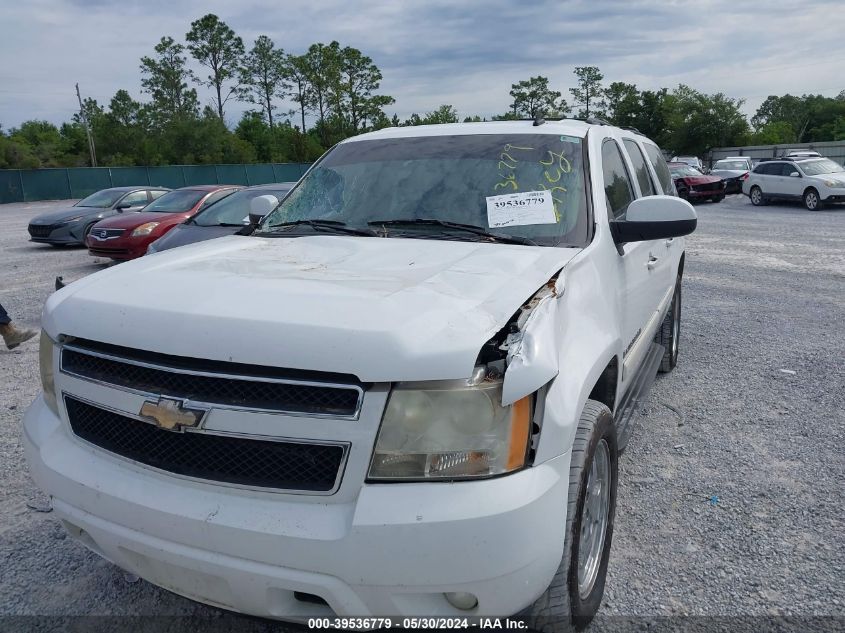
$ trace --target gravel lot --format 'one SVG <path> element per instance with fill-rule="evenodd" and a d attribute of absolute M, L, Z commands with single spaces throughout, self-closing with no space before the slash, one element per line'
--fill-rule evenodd
<path fill-rule="evenodd" d="M 699 230 L 688 240 L 680 365 L 673 373 L 657 380 L 626 453 L 621 457 L 617 520 L 603 612 L 608 615 L 845 616 L 845 564 L 843 499 L 845 424 L 842 402 L 845 385 L 845 208 L 810 214 L 798 205 L 755 208 L 742 196 L 733 196 L 718 204 L 699 204 Z M 36 341 L 10 352 L 0 348 L 0 615 L 199 615 L 215 623 L 262 631 L 272 625 L 202 606 L 143 582 L 128 582 L 121 571 L 68 539 L 53 516 L 27 507 L 45 503 L 29 477 L 19 438 L 20 417 L 39 389 Z M 18 322 L 37 327 L 41 308 L 59 274 L 72 281 L 106 266 L 106 261 L 91 258 L 84 249 L 59 249 L 27 242 L 27 219 L 61 203 L 0 205 L 0 300 Z"/>

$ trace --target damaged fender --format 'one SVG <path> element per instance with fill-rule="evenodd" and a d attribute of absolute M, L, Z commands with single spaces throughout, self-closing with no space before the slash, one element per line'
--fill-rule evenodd
<path fill-rule="evenodd" d="M 502 405 L 506 406 L 536 391 L 556 377 L 559 371 L 558 320 L 558 300 L 564 289 L 563 277 L 558 273 L 527 302 L 523 305 L 515 323 L 517 331 L 509 335 L 502 347 L 507 353 L 507 366 L 504 376 L 502 398 Z"/>

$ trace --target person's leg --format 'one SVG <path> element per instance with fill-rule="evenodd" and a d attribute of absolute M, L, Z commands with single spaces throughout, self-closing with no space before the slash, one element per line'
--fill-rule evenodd
<path fill-rule="evenodd" d="M 6 311 L 0 303 L 0 333 L 8 349 L 14 349 L 22 343 L 34 337 L 38 333 L 34 330 L 26 329 L 21 329 L 12 324 L 11 319 Z"/>

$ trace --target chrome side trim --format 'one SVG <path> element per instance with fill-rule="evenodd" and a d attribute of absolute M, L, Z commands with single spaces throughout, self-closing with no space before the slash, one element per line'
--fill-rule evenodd
<path fill-rule="evenodd" d="M 341 447 L 343 452 L 332 488 L 327 491 L 318 491 L 245 485 L 184 475 L 156 467 L 118 454 L 82 438 L 75 433 L 70 423 L 65 400 L 68 397 L 105 411 L 154 426 L 156 425 L 138 415 L 135 415 L 62 391 L 62 400 L 69 429 L 74 439 L 107 455 L 111 458 L 173 477 L 205 484 L 253 491 L 303 495 L 328 496 L 335 494 L 340 487 L 351 447 L 349 442 L 282 437 L 200 429 L 184 429 L 184 433 L 195 433 L 270 442 L 284 442 L 290 444 L 303 444 Z"/>
<path fill-rule="evenodd" d="M 630 377 L 631 372 L 639 367 L 641 363 L 645 358 L 650 345 L 655 333 L 660 326 L 671 303 L 671 300 L 674 293 L 674 284 L 661 300 L 657 308 L 652 314 L 647 323 L 642 329 L 633 343 L 629 347 L 628 352 L 623 362 L 622 373 L 622 380 L 625 381 Z"/>
<path fill-rule="evenodd" d="M 353 390 L 357 392 L 357 399 L 355 409 L 352 414 L 342 415 L 323 413 L 312 413 L 276 408 L 272 409 L 235 405 L 197 400 L 183 399 L 187 402 L 197 406 L 238 411 L 277 414 L 284 414 L 297 417 L 324 418 L 358 420 L 363 404 L 364 391 L 359 385 L 350 384 L 294 380 L 275 378 L 267 378 L 175 368 L 93 351 L 67 344 L 61 346 L 60 367 L 61 373 L 89 382 L 139 395 L 157 397 L 165 395 L 124 386 L 82 375 L 64 368 L 63 356 L 65 349 L 81 354 L 145 368 L 173 373 L 215 378 L 229 379 L 263 383 L 272 383 L 299 386 L 310 386 L 334 389 Z"/>

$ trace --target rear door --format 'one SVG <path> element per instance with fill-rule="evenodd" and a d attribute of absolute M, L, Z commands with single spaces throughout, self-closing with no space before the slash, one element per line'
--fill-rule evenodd
<path fill-rule="evenodd" d="M 780 164 L 772 162 L 761 163 L 755 170 L 753 178 L 754 182 L 762 191 L 766 195 L 778 195 L 780 175 Z"/>

